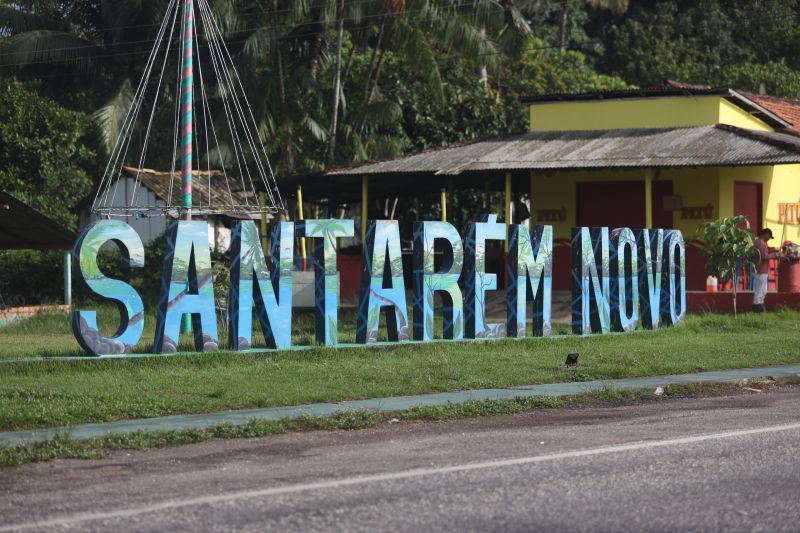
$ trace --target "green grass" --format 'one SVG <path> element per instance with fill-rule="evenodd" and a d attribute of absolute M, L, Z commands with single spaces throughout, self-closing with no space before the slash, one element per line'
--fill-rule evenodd
<path fill-rule="evenodd" d="M 347 348 L 241 354 L 226 352 L 158 358 L 36 362 L 0 364 L 0 430 L 11 430 L 242 408 L 253 408 L 321 402 L 555 382 L 668 374 L 800 362 L 800 312 L 786 311 L 764 315 L 744 315 L 737 318 L 721 315 L 692 316 L 680 327 L 623 335 L 512 340 L 465 343 L 436 343 L 363 349 Z M 41 316 L 0 330 L 0 349 L 29 355 L 76 353 L 74 338 L 64 344 L 58 339 L 67 325 L 64 315 Z M 580 369 L 561 370 L 567 352 L 580 352 Z"/>
<path fill-rule="evenodd" d="M 99 459 L 116 450 L 142 450 L 195 443 L 215 438 L 255 438 L 295 431 L 330 430 L 354 430 L 370 428 L 386 423 L 404 421 L 434 421 L 473 417 L 511 415 L 538 409 L 615 405 L 621 402 L 660 400 L 667 398 L 726 394 L 736 390 L 734 385 L 694 385 L 676 385 L 665 387 L 664 396 L 656 398 L 650 389 L 634 390 L 606 389 L 586 394 L 559 398 L 537 397 L 474 401 L 435 407 L 423 407 L 391 413 L 379 413 L 367 411 L 349 411 L 326 417 L 304 417 L 291 420 L 269 421 L 254 419 L 240 425 L 227 424 L 205 429 L 153 432 L 144 431 L 122 434 L 112 434 L 96 439 L 74 439 L 64 432 L 50 440 L 11 447 L 0 446 L 0 468 L 56 459 Z"/>

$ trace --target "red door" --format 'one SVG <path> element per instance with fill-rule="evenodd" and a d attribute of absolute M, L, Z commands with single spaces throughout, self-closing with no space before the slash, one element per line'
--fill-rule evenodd
<path fill-rule="evenodd" d="M 645 185 L 642 180 L 617 182 L 582 182 L 576 184 L 576 221 L 578 227 L 606 227 L 613 228 L 627 227 L 633 229 L 645 227 L 646 212 L 645 201 Z M 673 227 L 673 212 L 664 210 L 664 197 L 673 195 L 673 182 L 668 180 L 657 180 L 652 183 L 653 228 L 669 229 Z"/>
<path fill-rule="evenodd" d="M 645 227 L 645 186 L 643 181 L 619 181 L 615 182 L 581 182 L 576 184 L 576 227 L 608 227 L 612 229 L 621 227 L 638 228 Z"/>
<path fill-rule="evenodd" d="M 759 183 L 743 182 L 734 182 L 734 215 L 745 215 L 750 223 L 751 228 L 754 233 L 758 234 L 762 226 L 762 185 Z"/>

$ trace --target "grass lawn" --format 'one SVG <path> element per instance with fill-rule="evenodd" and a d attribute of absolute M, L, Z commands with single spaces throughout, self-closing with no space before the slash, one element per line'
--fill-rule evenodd
<path fill-rule="evenodd" d="M 11 447 L 0 445 L 0 468 L 60 458 L 70 459 L 95 459 L 107 456 L 110 451 L 128 449 L 144 450 L 161 447 L 183 445 L 215 438 L 256 438 L 288 432 L 320 430 L 358 430 L 401 421 L 431 421 L 472 417 L 510 415 L 540 409 L 576 408 L 607 405 L 621 405 L 627 402 L 657 401 L 688 396 L 712 396 L 741 393 L 737 386 L 730 384 L 702 385 L 687 384 L 664 387 L 662 396 L 655 396 L 652 390 L 634 390 L 604 389 L 587 394 L 557 398 L 537 397 L 474 401 L 446 406 L 422 407 L 396 412 L 347 411 L 326 417 L 306 417 L 273 421 L 253 419 L 241 425 L 226 424 L 204 429 L 161 431 L 145 431 L 111 434 L 96 439 L 74 439 L 65 433 L 56 435 L 53 439 Z"/>
<path fill-rule="evenodd" d="M 690 316 L 684 325 L 651 332 L 590 337 L 566 336 L 557 338 L 394 346 L 366 349 L 325 349 L 247 354 L 225 352 L 157 358 L 74 361 L 41 361 L 0 364 L 0 430 L 8 430 L 239 408 L 263 407 L 423 393 L 565 381 L 695 372 L 707 370 L 800 362 L 800 312 L 784 311 L 765 315 L 746 314 L 737 318 L 721 315 Z M 76 343 L 70 334 L 67 315 L 46 315 L 0 329 L 0 360 L 39 355 L 79 355 Z M 578 370 L 561 370 L 566 353 L 579 352 L 581 365 Z M 310 337 L 312 323 L 307 317 L 299 322 L 297 341 Z"/>

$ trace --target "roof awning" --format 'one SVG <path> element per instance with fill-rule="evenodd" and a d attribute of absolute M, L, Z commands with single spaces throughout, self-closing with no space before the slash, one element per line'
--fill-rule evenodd
<path fill-rule="evenodd" d="M 344 169 L 335 169 L 328 172 L 328 176 L 427 173 L 436 175 L 451 176 L 480 171 L 537 170 L 569 169 L 573 170 L 596 169 L 746 166 L 800 163 L 800 138 L 786 134 L 753 131 L 726 125 L 714 125 L 682 128 L 626 129 L 595 131 L 567 131 L 531 132 L 513 136 L 483 140 Z"/>
<path fill-rule="evenodd" d="M 0 249 L 8 250 L 13 249 L 31 249 L 46 250 L 71 249 L 77 237 L 76 233 L 56 222 L 10 195 L 0 192 Z"/>
<path fill-rule="evenodd" d="M 533 132 L 501 137 L 486 138 L 380 161 L 332 169 L 325 173 L 285 178 L 279 182 L 285 190 L 301 184 L 308 198 L 330 198 L 340 201 L 358 201 L 361 197 L 361 176 L 370 176 L 369 193 L 371 197 L 420 196 L 437 192 L 451 182 L 455 188 L 490 186 L 494 190 L 502 190 L 504 173 L 511 172 L 515 182 L 527 182 L 530 171 L 544 173 L 559 170 L 603 170 L 650 168 L 725 167 L 787 164 L 800 163 L 800 137 L 772 132 L 761 132 L 724 125 L 674 128 Z"/>

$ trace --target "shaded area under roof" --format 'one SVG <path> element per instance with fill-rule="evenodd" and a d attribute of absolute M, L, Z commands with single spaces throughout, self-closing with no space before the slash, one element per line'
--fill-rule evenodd
<path fill-rule="evenodd" d="M 772 132 L 759 132 L 726 125 L 704 126 L 673 128 L 532 132 L 509 136 L 488 138 L 379 161 L 330 170 L 326 173 L 293 177 L 282 180 L 281 185 L 286 188 L 302 185 L 309 197 L 337 199 L 341 201 L 358 201 L 360 197 L 361 176 L 370 176 L 369 186 L 370 196 L 419 196 L 437 192 L 451 179 L 458 188 L 491 186 L 493 190 L 500 190 L 505 172 L 511 172 L 515 181 L 525 183 L 529 172 L 548 172 L 566 170 L 750 166 L 800 163 L 800 137 Z"/>
<path fill-rule="evenodd" d="M 0 192 L 0 249 L 8 250 L 21 249 L 52 250 L 62 250 L 71 249 L 77 237 L 76 233 L 8 194 Z"/>
<path fill-rule="evenodd" d="M 645 168 L 668 167 L 749 166 L 800 163 L 800 138 L 785 134 L 747 130 L 727 125 L 715 125 L 681 128 L 625 129 L 594 131 L 563 131 L 531 132 L 513 136 L 481 140 L 469 144 L 420 153 L 385 161 L 345 169 L 331 170 L 327 175 L 368 175 L 410 173 L 432 173 L 436 175 L 456 176 L 464 173 L 478 171 Z"/>

